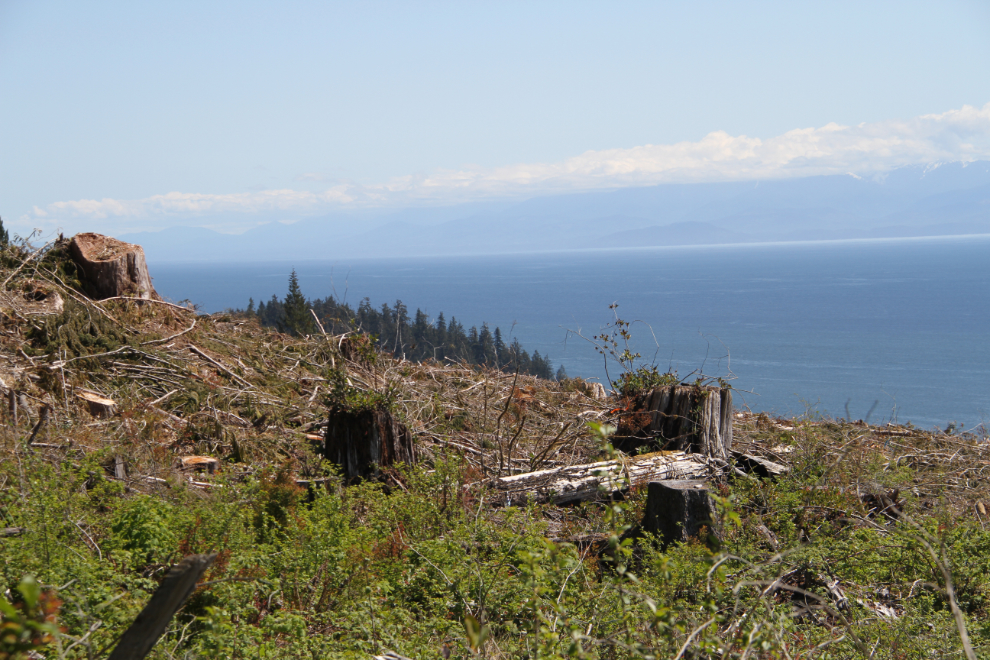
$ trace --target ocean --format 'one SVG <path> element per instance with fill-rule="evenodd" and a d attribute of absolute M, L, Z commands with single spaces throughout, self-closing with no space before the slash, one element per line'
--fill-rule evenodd
<path fill-rule="evenodd" d="M 571 375 L 606 380 L 619 374 L 619 365 L 606 363 L 589 340 L 616 317 L 633 322 L 631 346 L 646 361 L 685 376 L 692 372 L 732 379 L 737 406 L 784 416 L 807 413 L 880 422 L 893 421 L 929 428 L 951 423 L 970 429 L 990 419 L 990 236 L 576 251 L 487 256 L 243 263 L 148 263 L 158 292 L 171 300 L 190 300 L 206 313 L 247 306 L 250 297 L 256 302 L 285 294 L 289 273 L 296 269 L 303 293 L 310 298 L 332 295 L 355 306 L 366 296 L 375 306 L 400 300 L 435 317 L 440 311 L 469 327 L 483 323 L 500 327 L 505 338 L 517 337 L 528 351 L 538 350 Z"/>

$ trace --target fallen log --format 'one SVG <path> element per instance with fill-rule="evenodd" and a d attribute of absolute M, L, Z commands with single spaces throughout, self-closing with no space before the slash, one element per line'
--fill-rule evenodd
<path fill-rule="evenodd" d="M 581 465 L 567 466 L 498 478 L 493 485 L 500 492 L 500 505 L 521 505 L 529 502 L 562 504 L 593 499 L 600 494 L 609 494 L 656 481 L 675 479 L 697 479 L 710 477 L 717 468 L 702 455 L 679 451 L 666 451 L 644 455 Z"/>
<path fill-rule="evenodd" d="M 753 472 L 762 477 L 775 477 L 785 475 L 791 470 L 788 466 L 780 464 L 758 456 L 732 450 L 731 454 L 735 459 L 736 465 L 746 472 Z"/>
<path fill-rule="evenodd" d="M 173 616 L 193 593 L 200 578 L 215 559 L 215 554 L 189 555 L 179 563 L 172 567 L 145 607 L 124 634 L 107 660 L 139 660 L 147 655 L 166 629 Z"/>

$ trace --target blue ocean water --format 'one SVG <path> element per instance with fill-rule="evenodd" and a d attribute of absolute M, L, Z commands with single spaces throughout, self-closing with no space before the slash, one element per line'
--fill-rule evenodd
<path fill-rule="evenodd" d="M 737 404 L 786 416 L 813 411 L 832 416 L 911 422 L 924 428 L 955 421 L 969 428 L 990 419 L 990 237 L 951 238 L 577 251 L 489 256 L 237 264 L 150 263 L 157 290 L 167 298 L 191 301 L 210 312 L 284 295 L 293 266 L 308 298 L 334 295 L 355 305 L 366 296 L 377 306 L 400 299 L 411 308 L 456 318 L 468 327 L 486 322 L 564 366 L 569 375 L 607 379 L 602 356 L 571 330 L 591 337 L 613 318 L 612 303 L 620 317 L 633 322 L 633 348 L 649 360 L 684 375 L 700 368 L 705 374 L 736 378 Z"/>

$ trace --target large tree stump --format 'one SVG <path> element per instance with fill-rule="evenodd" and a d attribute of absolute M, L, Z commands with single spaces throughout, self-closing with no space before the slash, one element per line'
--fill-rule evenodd
<path fill-rule="evenodd" d="M 714 534 L 712 501 L 704 481 L 690 480 L 668 480 L 648 483 L 648 496 L 643 526 L 645 530 L 657 535 L 665 546 L 674 542 L 685 542 L 705 532 Z M 707 543 L 709 538 L 700 538 Z"/>
<path fill-rule="evenodd" d="M 130 296 L 143 299 L 158 299 L 149 274 L 143 250 L 140 246 L 123 242 L 113 238 L 94 233 L 80 233 L 73 237 L 69 247 L 71 256 L 82 272 L 82 279 L 88 295 L 95 299 L 102 299 L 119 296 Z"/>
<path fill-rule="evenodd" d="M 375 408 L 354 411 L 337 408 L 331 408 L 325 435 L 324 454 L 327 459 L 341 467 L 347 479 L 377 475 L 381 468 L 400 462 L 412 464 L 416 461 L 412 436 L 406 427 L 395 420 L 388 411 Z"/>
<path fill-rule="evenodd" d="M 652 390 L 638 397 L 629 416 L 642 418 L 643 428 L 635 435 L 616 438 L 614 445 L 619 449 L 629 452 L 650 441 L 658 441 L 661 448 L 698 453 L 723 460 L 728 459 L 732 443 L 732 403 L 731 390 L 727 388 L 675 385 Z"/>

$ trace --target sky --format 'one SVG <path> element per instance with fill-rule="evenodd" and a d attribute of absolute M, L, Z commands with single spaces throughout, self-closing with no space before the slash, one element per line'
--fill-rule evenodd
<path fill-rule="evenodd" d="M 990 159 L 990 2 L 983 0 L 832 2 L 156 2 L 65 2 L 0 0 L 0 218 L 22 236 L 32 229 L 119 232 L 194 225 L 235 233 L 272 220 L 286 221 L 343 210 L 440 205 L 672 182 L 775 178 L 830 173 L 868 174 L 910 164 Z"/>

